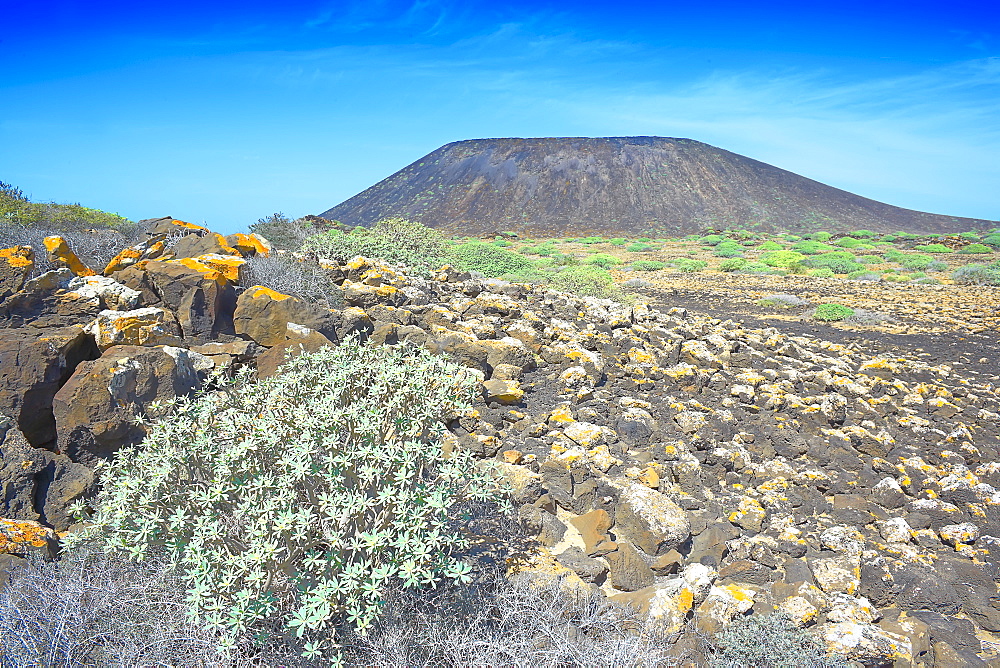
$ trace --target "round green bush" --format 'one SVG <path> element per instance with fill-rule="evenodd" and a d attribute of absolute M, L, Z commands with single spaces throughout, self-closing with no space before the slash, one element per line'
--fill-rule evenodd
<path fill-rule="evenodd" d="M 804 236 L 809 239 L 821 242 L 827 242 L 832 238 L 832 234 L 830 232 L 822 231 L 818 231 Z"/>
<path fill-rule="evenodd" d="M 843 320 L 854 314 L 854 310 L 848 307 L 839 304 L 831 303 L 818 304 L 812 317 L 818 320 L 831 322 Z"/>
<path fill-rule="evenodd" d="M 455 266 L 468 271 L 478 271 L 488 278 L 495 278 L 508 274 L 513 274 L 533 268 L 532 262 L 521 255 L 489 243 L 474 241 L 456 246 L 453 250 Z"/>
<path fill-rule="evenodd" d="M 739 257 L 743 256 L 743 245 L 731 240 L 727 240 L 716 245 L 713 251 L 713 255 L 717 257 L 722 257 L 726 258 Z"/>
<path fill-rule="evenodd" d="M 695 260 L 687 258 L 679 258 L 681 259 L 670 260 L 667 264 L 674 266 L 679 271 L 686 273 L 692 273 L 701 271 L 706 268 L 708 264 L 707 261 L 701 260 Z"/>
<path fill-rule="evenodd" d="M 962 248 L 958 252 L 962 254 L 978 254 L 991 253 L 995 250 L 987 245 L 980 243 L 972 243 Z"/>
<path fill-rule="evenodd" d="M 337 348 L 326 348 L 288 360 L 277 375 L 259 380 L 246 370 L 214 391 L 170 402 L 166 416 L 152 424 L 142 445 L 124 449 L 98 471 L 100 490 L 85 530 L 69 535 L 63 545 L 70 549 L 88 544 L 138 560 L 164 550 L 188 584 L 187 599 L 202 620 L 230 639 L 278 619 L 305 642 L 307 656 L 317 659 L 332 652 L 333 629 L 344 622 L 362 631 L 379 615 L 382 591 L 393 580 L 410 587 L 435 584 L 445 579 L 470 580 L 470 566 L 452 556 L 470 545 L 457 519 L 462 504 L 471 500 L 498 501 L 503 488 L 493 468 L 479 465 L 468 450 L 443 451 L 444 421 L 469 410 L 478 382 L 469 370 L 417 347 L 360 345 L 351 340 Z M 78 502 L 73 509 L 83 517 L 87 506 Z"/>
<path fill-rule="evenodd" d="M 578 265 L 564 268 L 548 277 L 548 282 L 554 289 L 583 296 L 590 296 L 604 298 L 614 298 L 620 295 L 609 272 L 595 265 Z"/>
<path fill-rule="evenodd" d="M 768 240 L 757 246 L 757 250 L 764 251 L 771 251 L 782 250 L 784 246 L 772 240 Z"/>
<path fill-rule="evenodd" d="M 625 238 L 619 238 L 613 238 L 609 240 L 609 244 L 616 246 L 622 246 L 626 245 L 627 241 Z"/>
<path fill-rule="evenodd" d="M 983 237 L 982 242 L 984 244 L 996 248 L 1000 248 L 1000 233 L 992 233 Z"/>
<path fill-rule="evenodd" d="M 646 252 L 651 251 L 656 249 L 656 247 L 650 244 L 643 242 L 637 242 L 627 246 L 626 250 L 633 252 Z"/>
<path fill-rule="evenodd" d="M 746 268 L 750 262 L 744 258 L 731 258 L 725 260 L 719 265 L 718 270 L 725 272 L 730 272 L 739 271 Z"/>
<path fill-rule="evenodd" d="M 921 245 L 915 246 L 915 250 L 921 251 L 927 253 L 941 254 L 954 252 L 951 249 L 944 245 L 939 243 L 933 243 L 931 244 Z"/>
<path fill-rule="evenodd" d="M 814 269 L 808 272 L 808 275 L 812 277 L 823 278 L 829 278 L 835 275 L 832 269 L 828 267 L 824 267 L 822 268 Z"/>
<path fill-rule="evenodd" d="M 815 255 L 834 250 L 834 247 L 818 241 L 810 240 L 803 240 L 797 242 L 791 246 L 791 250 L 807 255 Z"/>
<path fill-rule="evenodd" d="M 829 268 L 836 274 L 845 274 L 865 268 L 862 264 L 857 261 L 854 255 L 847 251 L 833 251 L 808 258 L 807 264 L 814 268 L 820 268 L 825 267 Z"/>
<path fill-rule="evenodd" d="M 621 264 L 621 260 L 611 255 L 602 253 L 597 253 L 586 259 L 586 263 L 602 267 L 603 268 L 609 268 Z"/>
<path fill-rule="evenodd" d="M 866 255 L 858 258 L 858 262 L 865 264 L 881 264 L 883 261 L 881 257 L 874 255 Z"/>
<path fill-rule="evenodd" d="M 723 241 L 724 237 L 720 235 L 715 234 L 711 234 L 702 237 L 698 239 L 698 243 L 702 245 L 710 246 L 714 246 L 718 244 Z"/>
<path fill-rule="evenodd" d="M 875 232 L 868 230 L 863 229 L 846 233 L 851 237 L 862 239 L 870 239 L 874 238 L 879 235 Z"/>
<path fill-rule="evenodd" d="M 786 268 L 793 264 L 801 262 L 806 259 L 806 255 L 795 251 L 787 250 L 780 250 L 762 253 L 758 261 L 771 267 L 777 267 Z"/>

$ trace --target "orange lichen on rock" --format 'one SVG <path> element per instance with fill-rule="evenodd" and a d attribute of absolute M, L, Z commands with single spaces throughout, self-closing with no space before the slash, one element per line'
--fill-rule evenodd
<path fill-rule="evenodd" d="M 246 261 L 244 258 L 237 256 L 213 254 L 209 254 L 192 258 L 188 258 L 196 261 L 217 271 L 227 280 L 234 283 L 238 282 L 240 277 L 240 270 L 242 266 Z"/>
<path fill-rule="evenodd" d="M 288 295 L 284 294 L 263 286 L 255 286 L 249 290 L 251 290 L 250 296 L 255 299 L 264 296 L 266 296 L 276 301 L 282 301 L 291 297 Z"/>
<path fill-rule="evenodd" d="M 226 277 L 217 269 L 202 262 L 196 258 L 181 258 L 183 259 L 167 260 L 166 262 L 172 264 L 178 264 L 202 273 L 206 279 L 215 281 L 221 285 L 228 281 Z"/>
<path fill-rule="evenodd" d="M 48 547 L 54 543 L 55 537 L 53 530 L 34 521 L 22 520 L 0 519 L 0 554 L 20 554 L 34 549 Z"/>
<path fill-rule="evenodd" d="M 126 268 L 136 263 L 142 256 L 142 251 L 135 247 L 129 247 L 118 253 L 106 266 L 103 272 L 104 275 L 109 276 L 115 272 Z"/>
<path fill-rule="evenodd" d="M 30 246 L 15 246 L 10 248 L 0 249 L 0 259 L 7 263 L 11 268 L 30 270 L 34 265 L 33 259 L 35 254 Z"/>
<path fill-rule="evenodd" d="M 207 228 L 183 221 L 177 219 L 170 221 L 171 224 L 182 228 L 202 231 L 209 232 Z"/>
<path fill-rule="evenodd" d="M 65 239 L 58 235 L 54 235 L 44 238 L 44 244 L 49 254 L 49 260 L 52 262 L 68 268 L 77 276 L 92 276 L 96 275 L 94 271 L 87 267 L 73 252 L 69 247 Z"/>
<path fill-rule="evenodd" d="M 244 256 L 266 256 L 271 252 L 271 247 L 259 235 L 253 234 L 236 233 L 226 238 L 229 244 L 237 250 Z"/>

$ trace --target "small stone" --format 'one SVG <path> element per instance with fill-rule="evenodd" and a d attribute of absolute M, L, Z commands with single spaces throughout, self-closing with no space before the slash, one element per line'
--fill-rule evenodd
<path fill-rule="evenodd" d="M 713 586 L 705 599 L 698 608 L 696 612 L 697 627 L 701 632 L 711 635 L 717 635 L 736 615 L 746 613 L 753 605 L 756 594 L 754 590 L 733 584 L 721 586 Z"/>
<path fill-rule="evenodd" d="M 756 533 L 760 532 L 767 517 L 767 513 L 757 500 L 743 495 L 740 500 L 739 504 L 736 510 L 729 515 L 729 521 L 733 524 L 749 531 Z"/>
<path fill-rule="evenodd" d="M 890 518 L 890 519 L 876 522 L 876 525 L 883 539 L 891 543 L 907 543 L 911 541 L 912 537 L 912 529 L 904 518 Z"/>
<path fill-rule="evenodd" d="M 608 533 L 612 524 L 611 519 L 606 510 L 596 509 L 578 517 L 570 519 L 570 523 L 579 531 L 585 544 L 585 551 L 591 557 L 609 553 L 617 547 L 609 538 Z"/>
<path fill-rule="evenodd" d="M 819 558 L 813 559 L 808 562 L 817 584 L 827 593 L 840 593 L 853 594 L 858 591 L 860 583 L 860 554 L 842 554 L 834 557 Z"/>
<path fill-rule="evenodd" d="M 980 529 L 974 524 L 967 522 L 965 523 L 945 525 L 939 529 L 939 535 L 946 544 L 957 547 L 961 544 L 968 544 L 973 543 L 980 537 Z"/>
<path fill-rule="evenodd" d="M 628 542 L 619 541 L 617 550 L 604 556 L 609 563 L 610 581 L 615 588 L 624 591 L 636 591 L 652 585 L 654 581 L 654 576 L 653 572 L 641 557 L 636 549 Z"/>
<path fill-rule="evenodd" d="M 819 612 L 817 608 L 805 598 L 801 596 L 793 596 L 786 599 L 777 605 L 777 611 L 784 613 L 797 627 L 804 627 L 814 621 Z"/>
<path fill-rule="evenodd" d="M 484 397 L 487 402 L 496 402 L 505 405 L 512 405 L 520 403 L 524 395 L 524 391 L 520 387 L 518 381 L 510 380 L 491 380 L 483 382 Z"/>

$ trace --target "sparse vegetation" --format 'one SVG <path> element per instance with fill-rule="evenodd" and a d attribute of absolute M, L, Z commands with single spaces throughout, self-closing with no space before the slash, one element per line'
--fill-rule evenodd
<path fill-rule="evenodd" d="M 786 616 L 777 613 L 769 615 L 737 616 L 718 636 L 718 650 L 712 661 L 713 668 L 845 668 L 849 665 L 842 658 L 827 656 L 821 641 L 808 631 L 796 627 Z"/>
<path fill-rule="evenodd" d="M 401 218 L 392 218 L 377 222 L 370 230 L 358 227 L 346 234 L 334 230 L 309 236 L 302 245 L 302 250 L 333 259 L 345 261 L 357 256 L 383 259 L 389 263 L 407 266 L 419 271 L 425 271 L 439 267 L 450 259 L 450 243 L 437 231 Z"/>
<path fill-rule="evenodd" d="M 516 274 L 530 269 L 534 266 L 531 261 L 521 255 L 489 243 L 474 241 L 455 246 L 452 250 L 455 265 L 465 270 L 479 272 L 488 278 L 495 278 L 510 274 Z"/>

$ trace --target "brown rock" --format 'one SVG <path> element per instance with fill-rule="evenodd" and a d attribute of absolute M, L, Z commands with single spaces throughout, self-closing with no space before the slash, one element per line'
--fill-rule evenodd
<path fill-rule="evenodd" d="M 149 414 L 150 403 L 191 394 L 200 385 L 202 373 L 211 367 L 211 362 L 203 356 L 184 349 L 165 346 L 150 347 L 114 346 L 99 359 L 81 363 L 73 375 L 53 398 L 53 411 L 57 427 L 59 451 L 65 453 L 74 461 L 90 464 L 113 455 L 120 447 L 140 442 L 145 434 L 144 428 L 132 420 L 139 413 Z"/>
<path fill-rule="evenodd" d="M 61 237 L 56 235 L 44 238 L 44 244 L 48 252 L 48 257 L 49 261 L 58 267 L 64 267 L 69 269 L 77 276 L 92 276 L 96 273 L 84 264 L 69 247 L 66 241 Z"/>
<path fill-rule="evenodd" d="M 189 261 L 172 262 L 164 261 L 151 261 L 144 264 L 144 269 L 153 290 L 160 298 L 164 306 L 175 312 L 184 340 L 201 343 L 233 332 L 232 316 L 236 301 L 234 288 L 221 272 L 199 262 Z M 134 276 L 118 274 L 116 278 L 130 287 L 142 292 L 142 287 L 128 282 Z"/>
<path fill-rule="evenodd" d="M 10 248 L 0 249 L 0 302 L 12 294 L 21 290 L 34 267 L 34 250 L 29 246 L 18 246 Z"/>
<path fill-rule="evenodd" d="M 171 247 L 170 251 L 176 259 L 189 258 L 196 258 L 200 256 L 212 254 L 227 255 L 240 255 L 239 251 L 231 246 L 225 237 L 216 233 L 209 232 L 208 234 L 202 235 L 189 234 L 184 236 Z"/>
<path fill-rule="evenodd" d="M 580 532 L 585 544 L 585 551 L 590 557 L 606 554 L 616 548 L 616 544 L 609 539 L 608 532 L 612 525 L 611 518 L 604 509 L 596 509 L 585 514 L 570 520 L 571 524 Z"/>
<path fill-rule="evenodd" d="M 79 326 L 69 328 L 39 331 L 31 329 L 0 329 L 0 413 L 10 416 L 32 445 L 38 447 L 53 443 L 56 438 L 56 426 L 52 409 L 53 397 L 82 361 L 98 358 L 99 352 L 91 339 Z"/>
<path fill-rule="evenodd" d="M 238 298 L 233 318 L 236 333 L 251 338 L 260 345 L 274 346 L 284 343 L 290 322 L 316 331 L 334 343 L 338 342 L 337 333 L 337 319 L 330 311 L 314 306 L 295 297 L 283 294 L 262 286 L 254 286 L 244 291 Z"/>
<path fill-rule="evenodd" d="M 256 367 L 260 378 L 272 377 L 285 362 L 306 352 L 314 352 L 326 346 L 335 346 L 335 343 L 319 332 L 289 323 L 289 333 L 285 341 L 268 349 L 256 358 Z"/>
<path fill-rule="evenodd" d="M 610 579 L 613 586 L 617 589 L 624 591 L 636 591 L 652 585 L 655 579 L 653 571 L 649 567 L 632 544 L 627 542 L 619 541 L 616 550 L 605 555 L 609 565 Z"/>

